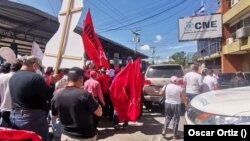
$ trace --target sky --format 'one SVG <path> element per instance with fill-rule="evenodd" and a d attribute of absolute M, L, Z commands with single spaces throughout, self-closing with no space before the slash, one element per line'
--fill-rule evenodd
<path fill-rule="evenodd" d="M 218 6 L 217 0 L 84 0 L 84 6 L 81 17 L 78 23 L 79 26 L 83 26 L 83 20 L 84 20 L 88 9 L 90 8 L 93 21 L 96 33 L 132 49 L 135 49 L 136 44 L 133 40 L 134 36 L 132 32 L 138 30 L 140 37 L 140 41 L 137 45 L 137 50 L 140 52 L 149 56 L 149 62 L 152 58 L 152 47 L 155 47 L 155 55 L 158 61 L 162 61 L 167 60 L 170 56 L 176 52 L 184 51 L 187 53 L 192 52 L 196 52 L 197 48 L 197 44 L 196 41 L 191 41 L 179 42 L 178 35 L 178 18 L 190 16 L 201 7 L 202 3 L 205 3 L 206 14 L 214 13 L 217 10 Z M 23 4 L 29 5 L 57 17 L 61 7 L 61 0 L 10 0 Z"/>

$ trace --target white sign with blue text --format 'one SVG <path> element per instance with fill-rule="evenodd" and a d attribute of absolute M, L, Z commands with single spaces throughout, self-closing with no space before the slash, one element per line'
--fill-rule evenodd
<path fill-rule="evenodd" d="M 220 14 L 213 14 L 215 15 L 197 16 L 191 17 L 187 17 L 179 19 L 179 39 L 180 41 L 193 40 L 203 39 L 214 38 L 218 38 L 222 37 L 222 15 Z"/>

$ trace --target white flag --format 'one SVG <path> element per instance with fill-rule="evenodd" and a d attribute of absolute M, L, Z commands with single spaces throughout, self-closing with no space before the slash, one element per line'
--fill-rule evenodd
<path fill-rule="evenodd" d="M 44 55 L 38 44 L 34 41 L 32 44 L 31 56 L 32 55 L 37 57 L 41 60 L 42 60 Z"/>

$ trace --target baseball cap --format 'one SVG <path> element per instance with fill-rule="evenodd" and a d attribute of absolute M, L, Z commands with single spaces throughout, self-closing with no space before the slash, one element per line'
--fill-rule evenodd
<path fill-rule="evenodd" d="M 178 78 L 177 76 L 171 76 L 170 81 L 173 82 L 177 82 Z"/>
<path fill-rule="evenodd" d="M 94 79 L 97 75 L 97 72 L 96 71 L 92 71 L 91 70 L 90 75 L 93 79 L 94 76 Z"/>
<path fill-rule="evenodd" d="M 41 68 L 45 68 L 42 64 L 42 62 L 38 57 L 34 56 L 26 56 L 28 57 L 24 58 L 23 63 L 25 65 L 31 65 L 35 63 L 39 65 Z"/>

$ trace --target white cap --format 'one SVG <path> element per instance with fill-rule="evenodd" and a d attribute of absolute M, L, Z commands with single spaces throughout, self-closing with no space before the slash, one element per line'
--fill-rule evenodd
<path fill-rule="evenodd" d="M 171 76 L 170 80 L 172 83 L 176 83 L 178 79 L 178 77 L 176 76 Z"/>

